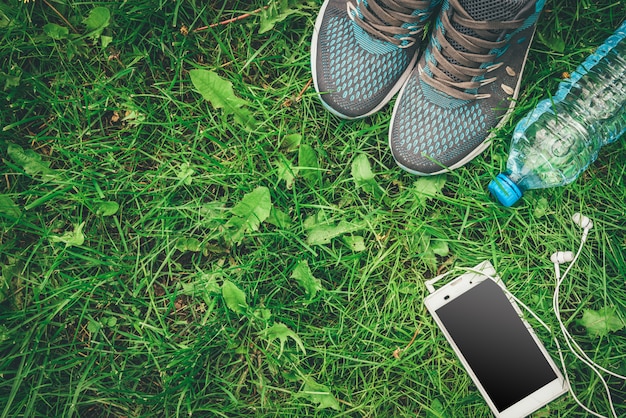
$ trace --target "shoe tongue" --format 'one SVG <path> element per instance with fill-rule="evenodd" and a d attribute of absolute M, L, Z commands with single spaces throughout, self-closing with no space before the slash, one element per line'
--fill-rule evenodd
<path fill-rule="evenodd" d="M 535 0 L 458 0 L 462 8 L 469 14 L 471 18 L 477 21 L 501 21 L 514 20 L 527 5 Z M 472 36 L 476 36 L 475 32 L 456 23 L 452 23 L 456 30 L 466 35 Z M 498 30 L 491 33 L 497 34 Z M 465 50 L 461 46 L 461 50 Z M 454 45 L 458 48 L 460 46 Z"/>
<path fill-rule="evenodd" d="M 473 19 L 477 21 L 502 21 L 513 20 L 518 17 L 519 13 L 532 2 L 536 0 L 459 0 L 459 4 L 467 13 Z M 452 24 L 458 32 L 477 38 L 477 34 L 471 29 L 454 22 Z M 455 49 L 466 52 L 466 49 L 453 40 L 449 41 Z M 491 31 L 494 35 L 498 35 L 500 31 Z M 455 60 L 450 59 L 450 63 L 459 64 Z M 448 74 L 450 77 L 459 81 L 454 75 Z"/>
<path fill-rule="evenodd" d="M 459 3 L 472 18 L 478 21 L 500 21 L 513 20 L 524 7 L 533 0 L 460 0 Z"/>

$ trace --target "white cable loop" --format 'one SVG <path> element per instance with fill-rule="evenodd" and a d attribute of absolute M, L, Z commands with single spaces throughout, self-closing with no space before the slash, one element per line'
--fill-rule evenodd
<path fill-rule="evenodd" d="M 560 287 L 566 277 L 579 257 L 589 232 L 593 224 L 589 219 L 585 217 L 588 223 L 585 223 L 579 247 L 576 253 L 562 276 L 560 275 L 559 262 L 554 262 L 556 283 L 553 298 L 553 309 L 562 334 L 569 349 L 574 356 L 588 366 L 600 379 L 604 388 L 612 414 L 614 418 L 618 417 L 615 410 L 610 390 L 606 381 L 600 372 L 600 370 L 619 379 L 626 380 L 626 377 L 608 370 L 599 365 L 589 358 L 582 348 L 578 345 L 566 328 L 561 318 L 559 303 L 559 299 Z M 591 410 L 582 403 L 577 397 L 573 389 L 570 384 L 570 393 L 577 404 L 587 412 L 595 416 L 602 418 L 607 418 Z M 570 380 L 567 371 L 563 355 L 559 346 L 559 355 L 564 372 L 565 377 L 569 385 Z M 573 221 L 581 227 L 580 217 L 574 217 Z M 555 335 L 554 338 L 558 347 L 559 345 Z"/>

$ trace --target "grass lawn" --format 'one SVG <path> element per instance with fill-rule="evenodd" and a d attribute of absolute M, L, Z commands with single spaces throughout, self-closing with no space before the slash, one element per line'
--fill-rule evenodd
<path fill-rule="evenodd" d="M 438 273 L 491 260 L 509 289 L 554 329 L 558 328 L 552 309 L 554 278 L 550 255 L 557 250 L 576 250 L 581 232 L 569 219 L 579 210 L 594 220 L 588 243 L 561 290 L 563 320 L 587 354 L 609 370 L 626 374 L 626 168 L 626 143 L 623 139 L 603 148 L 600 157 L 573 185 L 529 192 L 515 208 L 502 208 L 485 191 L 490 179 L 504 169 L 514 124 L 613 32 L 626 15 L 626 3 L 620 0 L 548 0 L 530 54 L 516 112 L 488 149 L 467 166 L 439 177 L 417 178 L 397 168 L 386 145 L 391 106 L 364 120 L 344 122 L 323 109 L 310 83 L 310 38 L 321 0 L 132 0 L 109 2 L 64 0 L 0 1 L 0 417 L 137 417 L 212 416 L 488 417 L 491 413 L 423 306 L 424 281 Z M 569 374 L 579 399 L 605 416 L 611 413 L 602 384 L 589 368 L 566 352 Z M 583 417 L 587 414 L 567 394 L 536 413 L 536 417 Z M 610 377 L 609 384 L 618 416 L 626 416 L 626 383 Z M 537 333 L 555 359 L 558 351 L 548 332 L 538 327 Z M 584 319 L 596 314 L 595 325 Z"/>

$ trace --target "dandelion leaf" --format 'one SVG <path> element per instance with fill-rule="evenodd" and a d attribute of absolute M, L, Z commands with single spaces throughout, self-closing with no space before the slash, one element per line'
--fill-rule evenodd
<path fill-rule="evenodd" d="M 298 157 L 299 173 L 307 182 L 317 184 L 321 179 L 321 175 L 317 153 L 314 148 L 307 144 L 301 144 L 298 151 L 299 151 Z"/>
<path fill-rule="evenodd" d="M 65 243 L 66 247 L 79 246 L 84 245 L 85 237 L 82 231 L 85 224 L 83 221 L 80 225 L 75 225 L 72 231 L 66 231 L 63 235 L 59 236 L 51 236 L 50 239 L 51 242 L 60 242 Z"/>
<path fill-rule="evenodd" d="M 306 260 L 298 262 L 292 273 L 291 278 L 295 279 L 298 284 L 303 287 L 306 293 L 309 297 L 309 300 L 313 299 L 318 291 L 323 290 L 320 279 L 314 277 Z"/>
<path fill-rule="evenodd" d="M 446 175 L 437 175 L 439 176 L 425 177 L 421 177 L 415 181 L 413 185 L 413 189 L 417 197 L 420 201 L 424 203 L 429 200 L 441 194 L 443 188 L 446 182 Z"/>
<path fill-rule="evenodd" d="M 383 190 L 376 181 L 374 172 L 372 170 L 370 162 L 365 154 L 359 154 L 354 158 L 351 168 L 351 173 L 356 185 L 363 190 L 377 198 L 381 197 L 385 194 Z"/>
<path fill-rule="evenodd" d="M 361 222 L 357 223 L 353 223 L 344 221 L 340 221 L 337 225 L 331 224 L 321 224 L 313 226 L 310 230 L 307 239 L 307 243 L 310 245 L 321 245 L 330 243 L 335 238 L 348 233 L 352 233 L 364 229 L 365 225 Z"/>
<path fill-rule="evenodd" d="M 7 150 L 8 155 L 14 163 L 22 167 L 25 173 L 33 177 L 40 176 L 45 180 L 48 180 L 57 176 L 57 172 L 54 170 L 49 168 L 50 163 L 42 161 L 42 157 L 31 149 L 25 150 L 17 144 L 9 144 Z"/>
<path fill-rule="evenodd" d="M 69 28 L 61 26 L 54 23 L 49 23 L 43 26 L 43 30 L 46 35 L 55 40 L 60 40 L 68 38 L 69 34 Z"/>
<path fill-rule="evenodd" d="M 236 286 L 235 284 L 228 280 L 225 280 L 222 285 L 222 296 L 225 302 L 227 307 L 232 311 L 236 313 L 241 314 L 245 313 L 248 306 L 245 293 Z"/>
<path fill-rule="evenodd" d="M 292 14 L 297 12 L 297 9 L 290 8 L 289 2 L 286 0 L 273 1 L 268 8 L 264 9 L 261 13 L 260 27 L 257 33 L 261 34 L 265 33 L 273 29 L 276 24 L 283 21 Z"/>
<path fill-rule="evenodd" d="M 269 189 L 262 186 L 245 195 L 241 201 L 237 205 L 231 209 L 232 216 L 226 224 L 227 229 L 231 231 L 230 240 L 234 243 L 240 243 L 246 233 L 258 230 L 261 223 L 267 219 L 271 213 L 272 205 Z"/>
<path fill-rule="evenodd" d="M 248 102 L 236 96 L 231 82 L 221 77 L 213 71 L 201 69 L 194 69 L 189 72 L 192 83 L 197 91 L 200 93 L 205 100 L 209 101 L 214 108 L 223 110 L 225 115 L 233 115 L 236 122 L 241 124 L 248 128 L 252 128 L 256 123 L 251 114 L 244 106 L 248 106 Z"/>
<path fill-rule="evenodd" d="M 301 391 L 295 396 L 300 397 L 304 397 L 316 405 L 318 409 L 323 409 L 330 408 L 336 410 L 340 410 L 339 402 L 332 394 L 327 386 L 317 383 L 312 377 L 306 377 L 304 380 L 304 385 Z"/>
<path fill-rule="evenodd" d="M 271 327 L 264 330 L 259 334 L 264 338 L 270 343 L 277 339 L 279 340 L 280 346 L 279 357 L 283 353 L 285 344 L 287 343 L 288 339 L 292 339 L 296 344 L 301 351 L 306 354 L 305 348 L 301 340 L 295 332 L 288 328 L 285 324 L 276 322 Z"/>
<path fill-rule="evenodd" d="M 101 36 L 104 29 L 110 25 L 110 19 L 111 15 L 109 10 L 105 7 L 96 7 L 90 11 L 87 17 L 83 22 L 89 35 L 92 39 L 96 39 Z"/>
<path fill-rule="evenodd" d="M 17 205 L 10 197 L 6 195 L 0 194 L 0 213 L 7 215 L 10 217 L 17 218 L 21 215 L 21 211 Z"/>
<path fill-rule="evenodd" d="M 606 336 L 608 333 L 622 330 L 626 325 L 623 319 L 618 316 L 616 308 L 607 306 L 597 311 L 590 309 L 585 309 L 582 317 L 578 322 L 585 327 L 589 335 L 596 337 Z"/>

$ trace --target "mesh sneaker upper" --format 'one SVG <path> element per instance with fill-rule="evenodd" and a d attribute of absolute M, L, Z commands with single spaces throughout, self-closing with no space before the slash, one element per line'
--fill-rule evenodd
<path fill-rule="evenodd" d="M 447 0 L 435 24 L 429 45 L 401 92 L 395 106 L 389 136 L 392 154 L 401 167 L 416 174 L 435 174 L 462 166 L 481 152 L 487 145 L 487 140 L 494 127 L 501 123 L 516 98 L 527 53 L 534 31 L 534 23 L 544 3 L 531 0 Z"/>
<path fill-rule="evenodd" d="M 439 172 L 446 167 L 454 164 L 473 151 L 478 144 L 475 138 L 480 138 L 494 122 L 494 116 L 489 112 L 483 112 L 477 102 L 469 103 L 446 97 L 425 84 L 415 77 L 411 77 L 402 91 L 403 103 L 410 102 L 410 106 L 398 106 L 395 111 L 390 133 L 392 151 L 399 164 L 410 171 L 426 174 Z"/>
<path fill-rule="evenodd" d="M 316 88 L 324 104 L 332 111 L 340 116 L 351 118 L 366 116 L 379 109 L 398 91 L 417 59 L 418 43 L 408 41 L 406 36 L 399 34 L 395 37 L 382 34 L 378 38 L 358 24 L 360 9 L 368 6 L 360 1 L 357 7 L 348 1 L 334 0 L 327 0 L 318 19 L 312 47 L 312 70 Z M 431 9 L 427 10 L 414 10 L 415 24 L 421 30 Z M 349 4 L 355 7 L 354 11 L 347 10 Z M 415 5 L 430 2 L 414 1 Z"/>
<path fill-rule="evenodd" d="M 486 1 L 474 0 L 462 0 L 458 2 L 472 18 L 479 21 L 495 21 L 510 20 L 514 18 L 528 2 L 528 0 L 490 0 Z"/>

